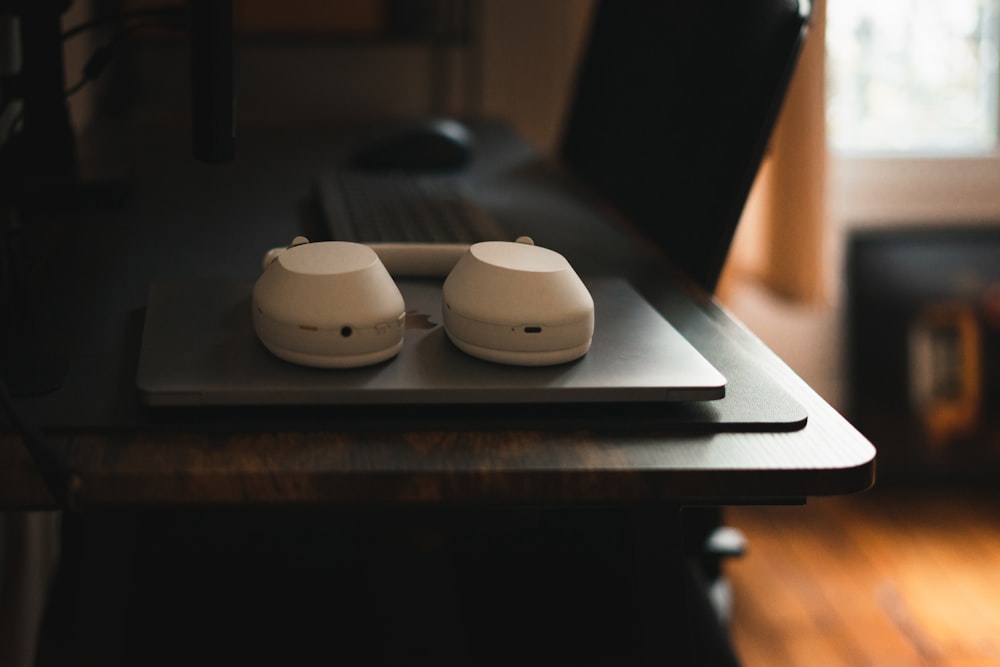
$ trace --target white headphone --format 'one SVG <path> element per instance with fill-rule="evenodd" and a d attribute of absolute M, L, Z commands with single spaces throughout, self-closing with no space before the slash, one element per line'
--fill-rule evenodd
<path fill-rule="evenodd" d="M 287 246 L 269 250 L 263 258 L 263 271 L 253 287 L 252 314 L 256 335 L 272 354 L 291 363 L 327 368 L 349 368 L 375 364 L 394 357 L 402 350 L 407 306 L 392 276 L 446 276 L 442 289 L 442 318 L 448 338 L 461 350 L 480 359 L 512 365 L 539 366 L 569 362 L 583 356 L 590 348 L 594 327 L 594 303 L 589 291 L 563 255 L 536 245 L 526 236 L 513 242 L 493 241 L 467 245 L 401 244 L 372 244 L 332 241 L 312 243 L 300 235 Z"/>

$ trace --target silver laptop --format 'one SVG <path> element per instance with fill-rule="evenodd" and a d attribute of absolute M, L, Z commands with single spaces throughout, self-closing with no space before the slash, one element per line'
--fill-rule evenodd
<path fill-rule="evenodd" d="M 252 328 L 250 301 L 252 281 L 214 281 L 166 282 L 151 286 L 136 382 L 144 402 L 152 406 L 248 405 L 581 403 L 699 401 L 718 399 L 725 395 L 726 379 L 667 321 L 660 316 L 626 281 L 611 278 L 586 281 L 595 301 L 595 331 L 591 348 L 582 358 L 566 364 L 541 368 L 508 366 L 480 360 L 461 352 L 451 343 L 441 325 L 440 280 L 400 280 L 399 285 L 408 309 L 403 349 L 395 358 L 371 367 L 352 369 L 318 369 L 294 365 L 274 357 L 257 339 Z"/>

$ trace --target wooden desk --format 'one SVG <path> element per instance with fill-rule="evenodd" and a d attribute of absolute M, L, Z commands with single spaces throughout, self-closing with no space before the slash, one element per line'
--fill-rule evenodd
<path fill-rule="evenodd" d="M 800 502 L 810 496 L 854 493 L 867 489 L 873 481 L 875 451 L 869 443 L 758 340 L 707 297 L 681 285 L 654 251 L 610 220 L 567 177 L 498 125 L 480 127 L 481 150 L 465 179 L 499 218 L 524 216 L 537 243 L 561 250 L 582 275 L 622 274 L 731 380 L 727 401 L 743 410 L 753 407 L 755 387 L 745 379 L 758 371 L 798 402 L 808 415 L 805 425 L 775 429 L 749 424 L 718 428 L 663 413 L 533 406 L 500 410 L 474 408 L 165 412 L 140 407 L 133 382 L 145 297 L 151 281 L 173 278 L 255 276 L 262 250 L 316 229 L 306 201 L 316 172 L 335 164 L 351 146 L 330 130 L 247 131 L 240 138 L 236 163 L 211 167 L 192 162 L 185 135 L 151 129 L 126 144 L 134 158 L 134 177 L 122 199 L 37 221 L 34 234 L 52 244 L 40 260 L 51 279 L 39 286 L 40 319 L 70 364 L 65 384 L 58 393 L 16 400 L 25 417 L 42 427 L 52 453 L 77 472 L 81 484 L 71 500 L 82 513 L 137 508 L 313 506 L 338 511 L 366 508 L 466 510 L 508 508 L 620 508 L 633 518 L 643 582 L 639 588 L 650 655 L 673 615 L 662 610 L 662 600 L 676 598 L 679 584 L 669 573 L 683 565 L 673 537 L 680 506 L 748 502 Z M 16 434 L 0 435 L 0 506 L 11 509 L 56 508 Z"/>
<path fill-rule="evenodd" d="M 144 504 L 325 502 L 458 503 L 481 502 L 636 502 L 693 499 L 774 499 L 857 492 L 871 485 L 874 467 L 874 448 L 762 344 L 707 297 L 677 284 L 652 248 L 621 232 L 607 216 L 589 206 L 563 175 L 497 125 L 482 129 L 481 153 L 465 179 L 485 192 L 487 203 L 498 217 L 534 217 L 525 224 L 539 243 L 561 250 L 582 275 L 622 274 L 730 378 L 729 402 L 747 390 L 730 367 L 736 355 L 746 358 L 799 402 L 809 417 L 803 429 L 692 428 L 680 421 L 643 414 L 634 420 L 615 410 L 516 409 L 479 413 L 474 408 L 394 411 L 271 411 L 265 420 L 258 411 L 159 413 L 141 408 L 133 385 L 145 297 L 152 281 L 173 278 L 255 276 L 262 251 L 310 229 L 312 217 L 303 212 L 316 172 L 336 164 L 346 147 L 333 133 L 284 130 L 241 137 L 239 158 L 234 164 L 207 166 L 193 162 L 183 133 L 149 131 L 129 146 L 136 163 L 124 200 L 41 221 L 36 232 L 47 246 L 41 260 L 52 275 L 39 298 L 52 348 L 65 354 L 69 371 L 62 391 L 17 401 L 25 416 L 45 429 L 53 451 L 79 472 L 82 484 L 76 499 L 80 507 Z M 17 437 L 4 434 L 0 448 L 0 506 L 44 509 L 54 506 Z"/>

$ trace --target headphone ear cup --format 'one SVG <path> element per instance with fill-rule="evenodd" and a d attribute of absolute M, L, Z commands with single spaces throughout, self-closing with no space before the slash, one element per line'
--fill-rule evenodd
<path fill-rule="evenodd" d="M 265 347 L 277 357 L 296 364 L 328 368 L 349 368 L 375 364 L 396 356 L 402 347 L 405 324 L 405 303 L 399 289 L 375 252 L 362 244 L 331 241 L 293 245 L 265 259 L 264 271 L 254 285 L 252 297 L 252 315 L 255 332 Z"/>
<path fill-rule="evenodd" d="M 442 312 L 445 331 L 452 342 L 460 349 L 474 357 L 503 364 L 527 366 L 541 366 L 565 363 L 579 358 L 589 350 L 594 330 L 594 302 L 588 289 L 563 256 L 551 250 L 520 242 L 484 242 L 473 245 L 458 261 L 445 280 L 442 290 Z"/>

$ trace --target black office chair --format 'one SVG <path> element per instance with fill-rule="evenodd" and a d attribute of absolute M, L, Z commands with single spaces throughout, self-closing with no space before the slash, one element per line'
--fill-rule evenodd
<path fill-rule="evenodd" d="M 595 10 L 589 39 L 580 67 L 559 150 L 561 161 L 610 203 L 662 250 L 668 259 L 704 289 L 714 291 L 748 195 L 763 157 L 806 33 L 809 17 L 793 0 L 731 0 L 720 2 L 667 3 L 650 0 L 631 2 L 600 2 Z"/>
<path fill-rule="evenodd" d="M 714 292 L 748 195 L 759 168 L 806 34 L 810 16 L 795 0 L 737 0 L 682 3 L 647 1 L 619 2 L 604 0 L 597 4 L 559 150 L 560 161 L 663 252 L 667 260 L 706 292 Z M 684 537 L 690 563 L 690 585 L 703 590 L 692 600 L 712 600 L 712 612 L 701 604 L 701 614 L 714 613 L 724 625 L 726 618 L 726 585 L 722 569 L 723 559 L 741 554 L 746 544 L 739 531 L 723 526 L 721 508 L 685 508 Z M 712 636 L 698 643 L 712 654 L 698 657 L 706 664 L 735 664 L 735 657 L 720 649 Z"/>

